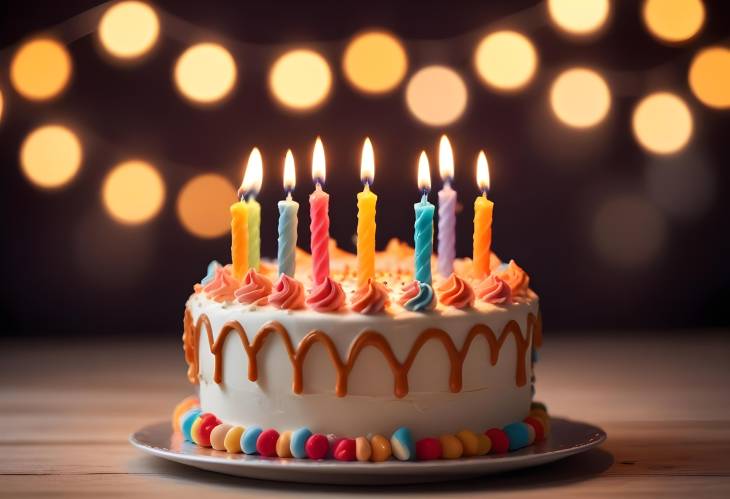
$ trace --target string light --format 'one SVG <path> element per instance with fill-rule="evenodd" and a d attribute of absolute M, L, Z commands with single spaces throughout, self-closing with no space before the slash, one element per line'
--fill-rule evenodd
<path fill-rule="evenodd" d="M 611 6 L 609 0 L 548 0 L 547 4 L 549 16 L 554 25 L 568 34 L 582 36 L 593 34 L 604 26 L 609 16 Z"/>
<path fill-rule="evenodd" d="M 645 25 L 651 34 L 661 41 L 669 43 L 679 43 L 684 42 L 695 36 L 703 26 L 705 18 L 705 8 L 702 0 L 645 0 L 643 5 L 642 14 Z"/>
<path fill-rule="evenodd" d="M 214 238 L 226 234 L 230 229 L 230 202 L 238 197 L 236 189 L 230 181 L 221 175 L 213 173 L 206 173 L 194 177 L 185 184 L 178 195 L 176 207 L 177 215 L 183 227 L 194 236 L 202 238 Z"/>
<path fill-rule="evenodd" d="M 408 64 L 406 53 L 400 41 L 392 34 L 381 31 L 370 31 L 356 36 L 346 47 L 343 59 L 343 71 L 349 82 L 357 89 L 363 92 L 373 94 L 381 94 L 391 91 L 399 85 L 405 76 Z"/>
<path fill-rule="evenodd" d="M 468 97 L 466 87 L 460 75 L 452 69 L 447 67 L 434 65 L 423 68 L 412 76 L 406 87 L 406 99 L 407 107 L 416 118 L 425 124 L 432 126 L 443 126 L 451 124 L 461 117 L 466 107 Z"/>
<path fill-rule="evenodd" d="M 113 4 L 103 15 L 99 24 L 98 36 L 102 46 L 111 56 L 121 59 L 137 59 L 149 51 L 157 41 L 159 33 L 159 20 L 156 12 L 149 4 L 139 1 L 131 0 Z"/>
<path fill-rule="evenodd" d="M 52 99 L 62 93 L 70 79 L 72 71 L 72 60 L 65 46 L 53 38 L 35 38 L 22 44 L 13 57 L 10 67 L 10 81 L 17 92 L 27 99 L 40 101 Z"/>
<path fill-rule="evenodd" d="M 486 36 L 478 45 L 475 53 L 474 62 L 477 73 L 487 86 L 500 91 L 516 91 L 526 86 L 532 80 L 537 68 L 537 53 L 531 41 L 523 34 L 513 31 L 499 31 Z"/>
<path fill-rule="evenodd" d="M 20 153 L 20 160 L 21 168 L 26 178 L 36 185 L 42 188 L 52 189 L 64 186 L 74 178 L 80 168 L 82 160 L 82 146 L 77 136 L 67 127 L 59 125 L 45 125 L 34 130 L 26 137 L 21 146 Z"/>
<path fill-rule="evenodd" d="M 206 105 L 213 104 L 223 99 L 232 91 L 237 79 L 237 68 L 234 60 L 230 53 L 222 46 L 214 43 L 202 43 L 191 46 L 177 60 L 174 71 L 174 79 L 177 87 L 183 96 L 195 103 Z"/>
<path fill-rule="evenodd" d="M 691 137 L 693 128 L 693 119 L 689 108 L 681 98 L 669 92 L 657 92 L 642 99 L 633 111 L 632 126 L 634 134 L 641 146 L 651 153 L 658 154 L 670 154 L 675 153 L 685 147 Z"/>
<path fill-rule="evenodd" d="M 569 126 L 577 128 L 583 128 L 595 126 L 605 118 L 610 108 L 611 102 L 611 96 L 608 86 L 603 78 L 595 71 L 585 68 L 573 68 L 565 71 L 558 76 L 553 83 L 550 92 L 550 101 L 553 112 L 561 121 Z"/>
<path fill-rule="evenodd" d="M 269 74 L 269 87 L 274 97 L 284 106 L 291 109 L 301 111 L 312 110 L 321 104 L 329 93 L 332 82 L 331 70 L 326 60 L 317 52 L 306 49 L 297 49 L 285 53 L 276 60 Z"/>
<path fill-rule="evenodd" d="M 147 162 L 139 160 L 129 160 L 115 166 L 105 178 L 102 190 L 102 199 L 107 212 L 118 222 L 132 225 L 144 223 L 157 215 L 161 208 L 165 197 L 165 187 L 161 176 L 156 168 Z"/>
<path fill-rule="evenodd" d="M 730 49 L 718 45 L 704 49 L 695 55 L 691 64 L 688 77 L 691 90 L 700 101 L 707 106 L 719 109 L 730 109 Z"/>

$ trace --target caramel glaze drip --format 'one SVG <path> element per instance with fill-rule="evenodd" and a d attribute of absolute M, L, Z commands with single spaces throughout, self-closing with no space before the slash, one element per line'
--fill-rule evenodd
<path fill-rule="evenodd" d="M 331 338 L 322 330 L 314 330 L 308 333 L 295 348 L 287 331 L 279 322 L 271 321 L 262 326 L 251 343 L 242 325 L 236 321 L 230 321 L 223 326 L 217 339 L 214 339 L 210 320 L 202 313 L 194 325 L 191 310 L 186 309 L 184 319 L 183 347 L 188 367 L 188 379 L 193 383 L 198 383 L 199 363 L 199 345 L 202 329 L 205 328 L 209 348 L 215 359 L 214 380 L 219 385 L 222 381 L 223 359 L 223 346 L 229 334 L 236 332 L 248 358 L 248 379 L 254 383 L 258 378 L 258 368 L 257 355 L 272 334 L 280 337 L 288 354 L 293 370 L 293 392 L 300 395 L 303 390 L 303 366 L 308 352 L 315 343 L 320 343 L 325 347 L 336 370 L 336 382 L 335 391 L 338 398 L 347 395 L 348 378 L 360 353 L 366 348 L 373 347 L 380 351 L 388 363 L 394 378 L 394 394 L 398 399 L 408 395 L 408 374 L 420 350 L 428 341 L 435 340 L 441 343 L 450 358 L 450 371 L 449 384 L 451 392 L 461 392 L 463 363 L 471 345 L 477 336 L 483 336 L 490 346 L 490 365 L 496 365 L 502 346 L 511 334 L 514 338 L 517 348 L 517 361 L 515 377 L 516 385 L 520 387 L 526 385 L 526 355 L 532 338 L 536 347 L 540 347 L 542 342 L 542 317 L 528 312 L 526 336 L 522 335 L 521 327 L 513 320 L 507 323 L 498 336 L 487 326 L 482 324 L 474 325 L 469 332 L 461 349 L 457 348 L 450 336 L 442 329 L 430 328 L 423 331 L 416 340 L 404 362 L 399 362 L 385 337 L 376 331 L 367 330 L 359 334 L 350 346 L 346 361 L 341 359 Z"/>

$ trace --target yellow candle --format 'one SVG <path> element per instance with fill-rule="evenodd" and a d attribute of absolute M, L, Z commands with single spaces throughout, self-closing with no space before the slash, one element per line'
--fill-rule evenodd
<path fill-rule="evenodd" d="M 247 219 L 248 235 L 247 239 L 248 247 L 247 251 L 248 257 L 247 267 L 244 272 L 251 268 L 259 271 L 260 255 L 260 235 L 261 213 L 261 205 L 255 200 L 256 196 L 261 190 L 263 174 L 263 165 L 261 153 L 257 147 L 254 147 L 250 154 L 244 174 L 241 189 L 245 197 L 248 198 L 247 205 Z"/>
<path fill-rule="evenodd" d="M 230 209 L 231 215 L 231 234 L 232 238 L 231 249 L 233 272 L 233 276 L 240 280 L 246 273 L 249 265 L 248 258 L 248 211 L 246 203 L 241 200 L 231 205 Z"/>
<path fill-rule="evenodd" d="M 375 220 L 377 197 L 369 188 L 374 178 L 374 155 L 372 145 L 367 137 L 363 146 L 361 161 L 361 178 L 364 184 L 363 191 L 357 195 L 358 214 L 357 237 L 357 260 L 358 264 L 357 273 L 358 284 L 361 286 L 367 283 L 368 279 L 373 279 L 375 275 L 375 244 L 376 224 Z"/>
<path fill-rule="evenodd" d="M 487 276 L 490 272 L 490 260 L 492 236 L 492 224 L 494 203 L 487 199 L 487 192 L 489 188 L 489 174 L 486 156 L 482 150 L 477 158 L 477 182 L 482 194 L 475 199 L 474 208 L 473 261 L 473 269 L 474 277 L 479 279 Z"/>

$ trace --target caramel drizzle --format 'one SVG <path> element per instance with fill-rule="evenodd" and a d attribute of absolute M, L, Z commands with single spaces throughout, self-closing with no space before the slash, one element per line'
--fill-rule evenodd
<path fill-rule="evenodd" d="M 462 374 L 464 361 L 473 342 L 477 336 L 483 336 L 488 343 L 490 350 L 489 362 L 493 366 L 497 364 L 502 346 L 510 335 L 514 337 L 517 349 L 517 361 L 515 377 L 516 385 L 520 387 L 526 385 L 526 354 L 532 339 L 536 348 L 542 344 L 542 326 L 541 315 L 527 314 L 527 334 L 523 336 L 519 324 L 513 320 L 509 321 L 498 336 L 487 325 L 477 324 L 471 328 L 461 349 L 457 348 L 450 336 L 442 329 L 430 328 L 423 331 L 417 338 L 403 363 L 399 362 L 385 337 L 376 331 L 366 330 L 359 334 L 350 346 L 346 361 L 341 359 L 331 338 L 322 330 L 314 330 L 308 333 L 295 349 L 287 330 L 278 322 L 272 320 L 261 327 L 251 343 L 242 325 L 236 321 L 229 321 L 223 327 L 215 340 L 208 316 L 202 313 L 194 325 L 191 310 L 186 309 L 184 319 L 183 347 L 188 365 L 188 377 L 191 383 L 197 383 L 199 371 L 199 345 L 202 329 L 205 328 L 210 352 L 215 356 L 214 381 L 218 384 L 222 383 L 223 360 L 223 347 L 229 334 L 236 332 L 248 358 L 248 379 L 254 383 L 258 378 L 258 368 L 257 355 L 272 334 L 280 337 L 288 354 L 293 370 L 293 392 L 300 395 L 303 390 L 303 368 L 306 357 L 312 346 L 317 343 L 322 344 L 327 351 L 336 371 L 335 393 L 340 398 L 347 394 L 348 378 L 360 353 L 366 348 L 373 347 L 380 351 L 387 362 L 394 377 L 394 393 L 397 398 L 404 398 L 408 393 L 408 374 L 421 348 L 429 341 L 436 340 L 442 344 L 450 359 L 449 387 L 452 393 L 461 392 L 463 383 Z"/>

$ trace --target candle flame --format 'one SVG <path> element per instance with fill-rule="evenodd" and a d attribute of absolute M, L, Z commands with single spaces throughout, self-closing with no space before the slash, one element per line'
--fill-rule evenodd
<path fill-rule="evenodd" d="M 442 135 L 439 144 L 439 169 L 442 180 L 446 182 L 451 180 L 454 175 L 454 158 L 452 148 L 449 140 L 446 135 Z"/>
<path fill-rule="evenodd" d="M 326 178 L 326 168 L 324 148 L 320 137 L 317 137 L 313 151 L 312 164 L 312 177 L 315 182 L 320 183 L 324 183 Z"/>
<path fill-rule="evenodd" d="M 430 170 L 429 161 L 425 151 L 422 151 L 419 158 L 418 165 L 418 186 L 420 190 L 429 191 L 431 187 Z"/>
<path fill-rule="evenodd" d="M 261 154 L 258 148 L 254 147 L 249 156 L 243 179 L 241 186 L 241 189 L 245 195 L 256 195 L 260 190 L 262 186 L 263 168 L 263 163 Z"/>
<path fill-rule="evenodd" d="M 369 138 L 366 138 L 363 145 L 361 159 L 360 175 L 362 182 L 368 185 L 372 184 L 374 180 L 374 171 L 375 167 L 374 162 L 374 153 L 372 144 Z"/>
<path fill-rule="evenodd" d="M 477 182 L 480 190 L 485 193 L 489 190 L 490 186 L 490 178 L 487 159 L 484 151 L 480 151 L 477 160 L 477 170 L 476 174 Z"/>
<path fill-rule="evenodd" d="M 294 158 L 291 149 L 288 149 L 286 153 L 284 164 L 283 184 L 285 191 L 290 192 L 294 190 L 296 183 L 296 175 Z"/>

